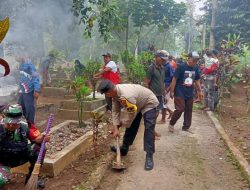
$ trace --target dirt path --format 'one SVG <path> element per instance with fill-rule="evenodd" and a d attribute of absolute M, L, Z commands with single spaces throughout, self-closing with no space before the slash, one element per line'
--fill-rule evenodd
<path fill-rule="evenodd" d="M 234 166 L 229 153 L 216 131 L 212 123 L 205 113 L 198 112 L 194 112 L 193 119 L 192 130 L 194 134 L 184 132 L 180 130 L 182 119 L 176 126 L 176 130 L 174 134 L 170 134 L 167 130 L 167 125 L 157 125 L 157 131 L 161 133 L 162 136 L 160 140 L 156 142 L 156 152 L 154 157 L 155 165 L 154 170 L 148 172 L 143 170 L 144 164 L 145 154 L 143 151 L 142 137 L 143 139 L 143 127 L 141 127 L 136 140 L 125 160 L 129 168 L 123 173 L 119 173 L 109 170 L 98 189 L 105 190 L 135 190 L 149 190 L 153 189 L 162 190 L 244 190 L 249 189 L 246 182 L 241 176 L 239 170 Z"/>

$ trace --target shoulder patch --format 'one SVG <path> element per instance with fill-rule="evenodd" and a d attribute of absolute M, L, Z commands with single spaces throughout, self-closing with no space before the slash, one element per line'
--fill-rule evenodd
<path fill-rule="evenodd" d="M 119 99 L 122 106 L 126 108 L 127 112 L 132 113 L 138 112 L 137 111 L 137 106 L 136 105 L 131 103 L 124 97 L 120 97 Z"/>

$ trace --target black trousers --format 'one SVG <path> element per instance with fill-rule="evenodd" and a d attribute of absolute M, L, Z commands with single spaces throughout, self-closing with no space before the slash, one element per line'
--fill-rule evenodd
<path fill-rule="evenodd" d="M 144 122 L 145 127 L 144 136 L 144 151 L 150 154 L 152 154 L 156 151 L 155 150 L 154 131 L 156 122 L 156 118 L 157 114 L 156 108 L 155 108 L 146 112 L 144 115 L 140 112 L 137 114 L 130 127 L 126 129 L 123 139 L 123 144 L 128 146 L 132 145 L 137 134 L 140 124 L 142 118 L 143 116 Z"/>
<path fill-rule="evenodd" d="M 20 93 L 19 96 L 18 104 L 20 104 L 23 110 L 23 113 L 27 121 L 34 123 L 35 117 L 35 104 L 34 91 L 31 92 L 26 94 L 27 93 Z"/>

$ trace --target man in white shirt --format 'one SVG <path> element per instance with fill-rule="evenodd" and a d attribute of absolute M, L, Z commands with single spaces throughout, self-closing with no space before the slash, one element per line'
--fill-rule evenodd
<path fill-rule="evenodd" d="M 120 82 L 120 78 L 117 66 L 115 62 L 111 60 L 112 58 L 110 53 L 106 53 L 102 55 L 104 60 L 104 64 L 102 70 L 98 73 L 95 74 L 95 79 L 97 79 L 102 78 L 110 81 L 114 84 L 119 84 Z M 105 96 L 105 97 L 107 104 L 107 111 L 112 111 L 112 98 Z"/>

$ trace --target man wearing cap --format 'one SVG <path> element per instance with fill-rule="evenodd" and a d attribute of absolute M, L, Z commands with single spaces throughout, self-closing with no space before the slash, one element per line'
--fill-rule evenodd
<path fill-rule="evenodd" d="M 44 137 L 34 125 L 28 126 L 29 125 L 21 120 L 22 116 L 22 109 L 20 105 L 16 104 L 17 105 L 11 105 L 7 107 L 4 111 L 4 118 L 0 122 L 0 183 L 0 189 L 6 185 L 7 185 L 11 178 L 11 173 L 10 168 L 19 166 L 27 162 L 30 162 L 29 174 L 27 175 L 25 183 L 27 182 L 32 172 L 37 159 L 41 143 Z M 40 178 L 38 181 L 38 186 L 42 188 L 44 187 L 44 183 Z M 50 136 L 46 136 L 45 140 L 49 142 Z M 28 139 L 31 143 L 33 144 L 28 144 Z"/>
<path fill-rule="evenodd" d="M 165 100 L 162 111 L 162 118 L 160 122 L 161 123 L 166 123 L 166 115 L 168 111 L 169 115 L 168 119 L 170 119 L 172 116 L 173 112 L 170 108 L 169 106 L 170 96 L 169 89 L 170 91 L 170 84 L 171 84 L 174 73 L 174 69 L 171 63 L 172 59 L 172 56 L 169 56 L 169 54 L 166 50 L 166 54 L 168 55 L 168 59 L 164 64 L 165 77 L 164 82 L 165 86 L 166 94 L 164 98 Z"/>
<path fill-rule="evenodd" d="M 157 118 L 159 114 L 159 113 L 163 108 L 165 93 L 165 87 L 164 83 L 165 77 L 165 73 L 163 65 L 168 59 L 168 52 L 164 50 L 158 50 L 155 55 L 155 62 L 151 64 L 147 72 L 145 82 L 145 86 L 151 90 L 156 96 L 159 102 L 159 104 L 157 108 Z M 156 139 L 157 137 L 158 139 L 161 135 L 159 133 L 155 132 Z"/>
<path fill-rule="evenodd" d="M 98 89 L 101 93 L 105 93 L 106 96 L 113 98 L 112 116 L 113 124 L 113 136 L 115 137 L 119 136 L 119 126 L 127 127 L 123 139 L 123 143 L 121 147 L 121 155 L 125 156 L 128 153 L 129 147 L 133 142 L 135 138 L 139 128 L 142 117 L 144 118 L 145 131 L 144 132 L 144 150 L 146 153 L 145 170 L 152 170 L 154 165 L 153 160 L 153 156 L 155 149 L 154 132 L 157 114 L 157 110 L 156 109 L 159 103 L 156 97 L 152 91 L 140 85 L 134 84 L 119 84 L 115 85 L 107 80 L 103 80 L 99 85 Z M 122 108 L 124 108 L 125 112 L 121 112 Z"/>
<path fill-rule="evenodd" d="M 155 62 L 151 64 L 148 70 L 145 81 L 145 86 L 151 90 L 156 96 L 159 102 L 159 106 L 157 108 L 158 112 L 159 111 L 163 109 L 163 103 L 165 92 L 165 87 L 164 83 L 165 77 L 165 72 L 163 66 L 168 59 L 168 56 L 166 51 L 164 50 L 158 50 L 155 55 Z"/>
<path fill-rule="evenodd" d="M 194 89 L 196 88 L 198 95 L 198 96 L 201 100 L 203 98 L 203 94 L 201 90 L 200 79 L 200 72 L 198 66 L 195 64 L 198 62 L 199 58 L 199 54 L 196 52 L 192 52 L 188 54 L 188 61 L 183 63 L 179 64 L 174 74 L 174 76 L 170 86 L 170 96 L 175 99 L 174 100 L 175 110 L 173 114 L 168 127 L 170 132 L 174 132 L 174 126 L 184 111 L 184 120 L 182 128 L 183 131 L 189 131 L 190 125 L 191 127 L 192 113 L 193 101 L 194 93 Z"/>
<path fill-rule="evenodd" d="M 104 64 L 102 69 L 101 72 L 97 73 L 96 73 L 94 77 L 97 79 L 102 78 L 110 81 L 114 84 L 119 84 L 120 82 L 120 78 L 118 70 L 118 68 L 115 62 L 111 60 L 112 58 L 110 53 L 106 53 L 102 55 L 104 60 Z M 112 98 L 105 96 L 105 97 L 107 104 L 107 111 L 112 111 Z"/>

